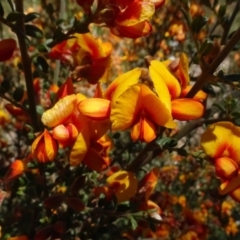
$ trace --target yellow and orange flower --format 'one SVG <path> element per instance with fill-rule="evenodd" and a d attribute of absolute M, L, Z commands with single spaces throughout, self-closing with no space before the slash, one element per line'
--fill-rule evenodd
<path fill-rule="evenodd" d="M 40 163 L 45 163 L 50 162 L 54 160 L 57 154 L 58 150 L 58 146 L 57 142 L 48 131 L 48 130 L 45 129 L 43 133 L 36 138 L 32 144 L 32 156 Z"/>
<path fill-rule="evenodd" d="M 53 47 L 50 52 L 48 56 L 54 59 L 59 59 L 64 62 L 68 63 L 72 68 L 73 72 L 72 74 L 74 78 L 87 79 L 90 83 L 95 84 L 100 80 L 104 81 L 108 74 L 109 69 L 111 60 L 110 55 L 112 48 L 111 44 L 109 42 L 103 43 L 94 39 L 90 33 L 84 34 L 77 34 L 73 35 L 74 38 L 65 41 Z"/>
<path fill-rule="evenodd" d="M 98 198 L 101 194 L 105 194 L 106 197 L 111 199 L 112 195 L 114 194 L 117 198 L 118 203 L 124 202 L 135 196 L 136 192 L 137 192 L 138 182 L 136 178 L 133 173 L 125 171 L 118 171 L 106 179 L 108 186 L 97 187 L 94 189 L 94 193 Z"/>
<path fill-rule="evenodd" d="M 115 1 L 111 0 L 102 0 L 102 6 L 105 6 L 99 13 L 96 23 L 102 22 L 106 24 L 110 29 L 113 34 L 122 37 L 132 38 L 136 38 L 148 35 L 152 31 L 152 27 L 150 21 L 155 11 L 155 9 L 161 7 L 165 2 L 165 0 L 152 0 L 146 1 L 140 0 L 118 1 L 120 0 Z"/>
<path fill-rule="evenodd" d="M 93 170 L 100 171 L 104 170 L 109 165 L 109 161 L 101 156 L 101 146 L 97 141 L 109 130 L 110 126 L 109 118 L 110 116 L 110 100 L 99 98 L 93 98 L 87 99 L 83 94 L 72 94 L 61 98 L 53 107 L 45 112 L 42 116 L 42 121 L 44 125 L 53 128 L 53 136 L 59 143 L 61 147 L 71 147 L 70 156 L 70 164 L 77 167 L 83 160 L 86 165 Z"/>
<path fill-rule="evenodd" d="M 222 179 L 222 183 L 219 189 L 219 194 L 227 194 L 229 193 L 232 198 L 240 203 L 240 183 L 239 185 L 240 177 L 240 168 L 239 170 L 240 162 L 240 147 L 239 143 L 240 131 L 240 127 L 235 126 L 232 122 L 219 122 L 211 125 L 203 134 L 201 140 L 201 144 L 202 148 L 208 156 L 212 158 L 215 165 L 216 175 Z"/>
<path fill-rule="evenodd" d="M 174 77 L 163 63 L 155 60 L 150 62 L 149 70 L 145 69 L 136 68 L 120 76 L 110 84 L 105 94 L 107 99 L 111 100 L 111 114 L 110 119 L 112 123 L 112 130 L 125 130 L 132 127 L 131 134 L 133 141 L 140 140 L 149 142 L 156 138 L 157 131 L 159 126 L 163 126 L 169 128 L 175 128 L 176 125 L 172 118 L 179 120 L 190 120 L 198 118 L 202 116 L 204 112 L 204 107 L 200 101 L 192 99 L 179 98 L 181 93 L 181 86 L 176 77 Z M 186 72 L 185 65 L 181 66 L 181 75 L 185 82 L 188 75 Z"/>

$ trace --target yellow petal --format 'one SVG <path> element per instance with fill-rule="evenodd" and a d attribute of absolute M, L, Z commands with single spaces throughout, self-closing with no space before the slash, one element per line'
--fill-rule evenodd
<path fill-rule="evenodd" d="M 112 123 L 112 130 L 125 130 L 127 129 L 137 120 L 142 109 L 142 97 L 140 96 L 141 86 L 140 84 L 135 84 L 127 89 L 123 94 L 118 97 L 116 101 L 112 103 L 112 106 L 110 119 Z"/>
<path fill-rule="evenodd" d="M 71 150 L 70 155 L 70 164 L 73 166 L 77 166 L 81 163 L 87 152 L 89 147 L 89 130 L 87 125 L 83 126 Z"/>
<path fill-rule="evenodd" d="M 58 101 L 52 108 L 43 113 L 42 117 L 42 121 L 44 125 L 50 127 L 54 127 L 67 121 L 68 120 L 75 109 L 77 100 L 76 95 L 70 95 L 68 96 L 67 96 Z"/>
<path fill-rule="evenodd" d="M 127 89 L 131 86 L 137 83 L 138 83 L 139 78 L 141 75 L 141 70 L 140 68 L 136 68 L 132 70 L 125 73 L 121 75 L 112 82 L 107 89 L 106 94 L 105 92 L 105 97 L 110 100 L 113 98 L 113 92 L 115 96 L 115 99 L 117 99 L 119 95 L 120 95 Z M 119 89 L 118 90 L 116 94 L 115 91 L 117 88 Z M 120 86 L 122 87 L 118 88 L 119 86 Z"/>
<path fill-rule="evenodd" d="M 154 76 L 154 78 L 150 75 L 154 84 L 154 88 L 155 87 L 158 94 L 158 95 L 161 95 L 163 90 L 161 89 L 158 91 L 160 91 L 159 94 L 157 89 L 158 89 L 161 88 L 159 87 L 161 86 L 157 87 L 160 83 L 158 82 L 163 81 L 164 81 L 167 86 L 172 98 L 173 99 L 177 98 L 180 94 L 181 93 L 181 89 L 180 85 L 178 81 L 170 72 L 162 62 L 156 60 L 152 60 L 150 64 L 153 69 L 157 72 L 157 75 Z"/>
<path fill-rule="evenodd" d="M 230 195 L 236 202 L 240 203 L 240 187 L 238 187 L 238 188 L 231 192 Z"/>
<path fill-rule="evenodd" d="M 131 198 L 134 197 L 137 191 L 138 182 L 136 178 L 133 173 L 125 171 L 118 171 L 106 179 L 108 180 L 106 180 L 109 185 L 114 187 L 115 185 L 119 185 L 118 186 L 116 189 L 115 194 L 119 203 L 126 201 L 127 201 Z"/>
<path fill-rule="evenodd" d="M 55 139 L 54 140 L 51 134 L 50 136 L 50 134 L 45 128 L 44 133 L 44 141 L 46 154 L 49 160 L 54 160 L 56 156 L 58 151 L 58 147 L 57 143 Z"/>
<path fill-rule="evenodd" d="M 109 118 L 110 116 L 110 101 L 106 99 L 98 98 L 89 98 L 91 99 L 87 99 L 80 102 L 78 106 L 78 110 L 84 115 L 88 117 L 93 120 L 105 120 Z"/>
<path fill-rule="evenodd" d="M 193 100 L 191 99 L 183 98 L 181 99 L 176 99 L 172 101 L 172 114 L 173 118 L 178 120 L 185 121 L 196 119 L 202 117 L 204 113 L 204 107 L 202 103 L 198 101 Z"/>

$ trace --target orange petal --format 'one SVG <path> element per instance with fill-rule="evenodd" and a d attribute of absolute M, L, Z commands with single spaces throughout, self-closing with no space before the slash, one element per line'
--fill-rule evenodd
<path fill-rule="evenodd" d="M 207 98 L 207 94 L 201 90 L 197 92 L 197 94 L 192 98 L 195 100 L 203 101 L 204 100 Z M 192 86 L 188 86 L 184 88 L 181 93 L 181 98 L 183 98 L 187 95 L 190 90 L 191 90 Z"/>
<path fill-rule="evenodd" d="M 94 94 L 94 98 L 104 98 L 103 90 L 100 83 L 98 83 L 96 87 L 95 93 Z"/>
<path fill-rule="evenodd" d="M 159 178 L 160 172 L 159 168 L 155 167 L 150 172 L 146 174 L 140 182 L 138 188 L 140 192 L 143 191 L 145 192 L 145 200 L 148 200 L 150 196 L 153 192 L 157 183 L 157 182 Z"/>
<path fill-rule="evenodd" d="M 7 240 L 29 240 L 29 238 L 25 235 L 20 235 L 22 236 L 17 236 L 8 238 Z"/>
<path fill-rule="evenodd" d="M 0 62 L 2 62 L 6 61 L 12 57 L 13 53 L 17 46 L 16 41 L 14 39 L 10 38 L 8 39 L 4 39 L 0 41 L 0 51 L 1 53 L 0 58 Z"/>
<path fill-rule="evenodd" d="M 94 142 L 95 141 L 99 140 L 110 128 L 111 126 L 111 122 L 109 120 L 97 121 L 92 120 L 88 122 L 89 128 L 89 130 L 90 140 Z"/>
<path fill-rule="evenodd" d="M 227 157 L 223 157 L 221 158 L 217 158 L 215 161 L 215 167 L 217 176 L 218 176 L 224 179 L 230 179 L 236 176 L 237 176 L 238 170 L 238 166 L 236 162 L 231 159 Z"/>
<path fill-rule="evenodd" d="M 150 142 L 154 139 L 156 138 L 156 128 L 153 122 L 152 122 L 146 117 L 141 117 L 140 121 L 136 123 L 133 127 L 131 132 L 131 136 L 134 142 L 135 141 L 140 140 L 146 142 Z"/>
<path fill-rule="evenodd" d="M 111 102 L 109 100 L 100 98 L 90 98 L 92 99 L 88 99 L 81 101 L 78 105 L 78 110 L 84 115 L 93 120 L 105 120 L 109 118 L 110 116 L 110 104 Z"/>
<path fill-rule="evenodd" d="M 180 94 L 181 93 L 181 89 L 180 85 L 178 81 L 170 72 L 162 62 L 156 60 L 152 60 L 150 64 L 151 68 L 149 69 L 153 69 L 152 68 L 156 71 L 157 75 L 156 74 L 153 78 L 150 73 L 150 75 L 151 77 L 157 92 L 160 97 L 163 90 L 162 89 L 158 90 L 161 91 L 158 93 L 157 89 L 158 89 L 157 85 L 158 85 L 160 81 L 164 81 L 167 86 L 172 98 L 173 99 L 177 98 Z"/>
<path fill-rule="evenodd" d="M 115 190 L 115 194 L 119 203 L 126 201 L 127 201 L 135 195 L 137 191 L 137 188 L 138 182 L 136 178 L 133 173 L 125 171 L 118 171 L 106 179 L 107 183 L 114 188 L 114 185 L 118 185 L 118 186 Z"/>
<path fill-rule="evenodd" d="M 70 95 L 68 96 L 67 96 L 58 101 L 52 108 L 43 113 L 42 117 L 42 121 L 44 125 L 50 127 L 54 127 L 67 121 L 68 120 L 75 109 L 77 100 L 76 95 Z"/>
<path fill-rule="evenodd" d="M 61 86 L 58 90 L 57 93 L 58 98 L 60 99 L 72 94 L 74 94 L 74 89 L 72 81 L 73 80 L 69 77 Z"/>
<path fill-rule="evenodd" d="M 115 19 L 116 25 L 125 26 L 132 26 L 144 21 L 149 20 L 150 20 L 153 15 L 155 11 L 155 7 L 153 3 L 149 2 L 137 1 L 132 2 L 134 3 L 129 4 L 125 11 L 121 12 L 123 13 L 118 14 L 117 18 Z"/>
<path fill-rule="evenodd" d="M 203 105 L 201 102 L 190 99 L 183 98 L 181 99 L 176 99 L 172 101 L 172 114 L 173 118 L 178 120 L 185 121 L 196 119 L 202 117 L 204 113 L 204 109 L 205 110 Z"/>
<path fill-rule="evenodd" d="M 25 169 L 25 165 L 23 161 L 18 159 L 13 162 L 5 175 L 3 180 L 4 182 L 8 182 L 13 180 L 19 177 L 24 173 Z"/>
<path fill-rule="evenodd" d="M 229 194 L 236 202 L 240 203 L 240 187 L 239 187 L 233 191 Z"/>
<path fill-rule="evenodd" d="M 44 134 L 44 138 L 45 148 L 46 154 L 49 160 L 54 160 L 57 154 L 58 150 L 57 144 L 56 142 L 47 130 L 45 128 Z"/>
<path fill-rule="evenodd" d="M 233 191 L 240 186 L 240 175 L 237 176 L 232 178 L 231 180 L 227 181 L 226 181 L 220 185 L 219 192 L 219 194 L 224 195 L 229 193 Z"/>
<path fill-rule="evenodd" d="M 180 57 L 178 73 L 179 73 L 178 75 L 180 82 L 181 80 L 181 85 L 182 89 L 184 89 L 188 86 L 190 79 L 189 80 L 188 67 L 188 58 L 186 54 L 185 53 L 181 53 Z"/>
<path fill-rule="evenodd" d="M 57 126 L 53 129 L 53 138 L 57 139 L 55 140 L 65 141 L 69 139 L 69 132 L 67 128 L 62 124 Z"/>
<path fill-rule="evenodd" d="M 100 172 L 104 170 L 108 167 L 108 163 L 104 160 L 104 158 L 100 156 L 98 152 L 94 149 L 90 147 L 83 161 L 90 169 L 95 171 Z"/>
<path fill-rule="evenodd" d="M 176 123 L 174 122 L 170 113 L 163 101 L 154 94 L 150 89 L 150 88 L 143 84 L 141 86 L 141 95 L 144 113 L 146 114 L 147 118 L 151 120 L 160 126 L 163 126 L 169 128 L 174 128 L 176 127 Z"/>
<path fill-rule="evenodd" d="M 125 37 L 134 39 L 137 38 L 145 36 L 151 33 L 152 31 L 152 25 L 147 21 L 143 21 L 130 26 L 118 25 L 116 25 L 116 27 L 110 29 L 113 34 L 120 37 Z"/>

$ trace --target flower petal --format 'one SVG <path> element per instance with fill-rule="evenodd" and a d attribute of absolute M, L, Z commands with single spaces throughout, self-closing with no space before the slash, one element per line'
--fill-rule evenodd
<path fill-rule="evenodd" d="M 91 147 L 90 147 L 83 161 L 90 169 L 95 171 L 100 172 L 104 170 L 108 167 L 108 164 L 103 157 L 101 157 L 97 151 Z"/>
<path fill-rule="evenodd" d="M 12 57 L 13 53 L 17 46 L 16 41 L 14 39 L 10 38 L 8 39 L 4 39 L 0 41 L 0 51 L 1 53 L 0 58 L 0 62 L 2 62 L 6 61 Z"/>
<path fill-rule="evenodd" d="M 178 120 L 185 121 L 196 119 L 202 117 L 204 113 L 204 107 L 202 103 L 198 101 L 193 100 L 191 99 L 183 98 L 181 99 L 176 99 L 172 101 L 172 114 L 173 118 Z"/>
<path fill-rule="evenodd" d="M 168 88 L 171 95 L 172 100 L 173 99 L 177 98 L 180 94 L 181 93 L 181 89 L 180 85 L 178 81 L 170 72 L 162 62 L 156 60 L 152 60 L 154 61 L 151 61 L 150 66 L 156 71 L 158 76 L 155 75 L 154 78 L 151 77 L 155 87 L 158 94 L 160 96 L 163 90 L 160 89 L 160 93 L 158 93 L 157 89 L 159 89 L 159 87 L 156 87 L 161 83 L 159 83 L 161 80 L 164 81 Z"/>
<path fill-rule="evenodd" d="M 202 135 L 201 140 L 201 146 L 207 155 L 213 158 L 225 157 L 229 157 L 239 165 L 240 163 L 240 146 L 239 142 L 240 136 L 240 127 L 235 126 L 233 123 L 229 122 L 220 122 L 213 124 L 209 127 L 207 129 Z"/>
<path fill-rule="evenodd" d="M 68 120 L 75 109 L 77 100 L 76 95 L 71 95 L 67 96 L 58 101 L 52 108 L 43 113 L 42 118 L 42 120 L 43 124 L 49 127 L 54 127 L 58 125 L 63 123 Z"/>
<path fill-rule="evenodd" d="M 178 75 L 180 82 L 181 80 L 181 85 L 182 89 L 184 89 L 188 86 L 190 79 L 189 80 L 188 67 L 188 58 L 186 54 L 185 53 L 181 53 L 179 63 Z"/>
<path fill-rule="evenodd" d="M 203 101 L 204 100 L 207 98 L 207 94 L 201 90 L 197 92 L 197 94 L 192 98 L 195 100 Z M 190 90 L 191 90 L 192 86 L 188 86 L 184 88 L 181 93 L 181 98 L 183 98 L 187 95 Z"/>
<path fill-rule="evenodd" d="M 233 178 L 229 181 L 227 181 L 221 184 L 220 188 L 219 189 L 219 194 L 224 195 L 229 193 L 233 191 L 240 186 L 240 175 L 237 176 Z"/>
<path fill-rule="evenodd" d="M 114 92 L 114 98 L 117 99 L 119 95 L 120 95 L 131 86 L 137 83 L 138 83 L 139 78 L 141 75 L 141 70 L 140 68 L 136 68 L 132 70 L 125 73 L 121 75 L 117 78 L 109 85 L 105 94 L 105 97 L 110 100 L 112 99 Z M 115 91 L 118 87 L 118 90 L 115 94 Z"/>
<path fill-rule="evenodd" d="M 127 201 L 135 195 L 137 191 L 138 182 L 136 178 L 133 173 L 125 171 L 118 171 L 106 179 L 107 183 L 114 188 L 114 184 L 115 185 L 119 186 L 115 189 L 115 194 L 119 203 L 126 201 Z"/>
<path fill-rule="evenodd" d="M 112 123 L 112 129 L 113 131 L 118 130 L 125 130 L 129 128 L 138 118 L 141 110 L 142 108 L 142 98 L 140 95 L 141 89 L 141 85 L 139 84 L 135 84 L 127 89 L 124 93 L 120 95 L 112 105 L 111 114 L 110 119 Z"/>
<path fill-rule="evenodd" d="M 154 122 L 160 126 L 163 126 L 169 128 L 175 128 L 176 124 L 173 120 L 171 115 L 165 104 L 164 103 L 166 102 L 162 102 L 146 85 L 142 84 L 141 87 L 141 95 L 142 99 L 143 109 L 148 119 L 152 120 Z"/>
<path fill-rule="evenodd" d="M 214 165 L 215 163 L 215 167 L 217 176 L 218 176 L 224 179 L 230 179 L 236 176 L 237 176 L 238 172 L 238 166 L 236 162 L 231 159 L 227 157 L 216 158 Z"/>
<path fill-rule="evenodd" d="M 83 125 L 81 130 L 78 131 L 80 132 L 71 150 L 70 155 L 70 164 L 73 166 L 77 166 L 81 163 L 85 156 L 88 150 L 90 142 L 89 139 L 89 130 L 87 125 Z"/>
<path fill-rule="evenodd" d="M 24 173 L 25 169 L 25 165 L 23 161 L 18 159 L 14 161 L 11 165 L 4 177 L 3 181 L 5 182 L 9 182 L 14 180 L 15 179 L 19 177 Z"/>
<path fill-rule="evenodd" d="M 87 99 L 80 102 L 77 107 L 80 112 L 81 113 L 89 118 L 93 120 L 105 120 L 109 118 L 110 116 L 110 104 L 111 102 L 109 100 L 100 98 L 89 98 L 91 99 Z"/>

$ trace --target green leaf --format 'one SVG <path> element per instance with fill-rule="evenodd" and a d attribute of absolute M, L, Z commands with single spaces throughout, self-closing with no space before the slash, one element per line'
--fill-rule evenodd
<path fill-rule="evenodd" d="M 188 154 L 188 152 L 183 148 L 179 148 L 178 150 L 177 148 L 177 153 L 182 156 L 186 157 Z"/>
<path fill-rule="evenodd" d="M 199 33 L 200 30 L 204 27 L 208 20 L 208 18 L 200 15 L 197 16 L 193 19 L 191 27 L 194 34 L 195 33 Z"/>
<path fill-rule="evenodd" d="M 50 52 L 51 49 L 45 44 L 42 44 L 38 46 L 38 51 L 41 53 L 45 53 Z"/>
<path fill-rule="evenodd" d="M 18 102 L 22 100 L 24 94 L 24 90 L 23 87 L 18 87 L 14 90 L 13 95 L 13 99 Z"/>
<path fill-rule="evenodd" d="M 47 4 L 47 6 L 46 10 L 49 15 L 52 15 L 54 12 L 55 11 L 52 3 L 48 3 L 50 4 Z"/>
<path fill-rule="evenodd" d="M 130 215 L 128 218 L 129 218 L 131 224 L 132 230 L 135 230 L 137 228 L 138 224 L 136 220 L 134 219 L 135 218 Z"/>
<path fill-rule="evenodd" d="M 175 147 L 177 144 L 177 140 L 176 140 L 172 138 L 167 137 L 163 137 L 155 142 L 161 147 Z"/>
<path fill-rule="evenodd" d="M 33 25 L 27 24 L 25 24 L 26 35 L 27 35 L 34 38 L 41 38 L 43 37 L 43 33 L 42 30 L 41 30 L 37 27 Z"/>
<path fill-rule="evenodd" d="M 218 16 L 219 18 L 223 18 L 224 14 L 225 16 L 227 6 L 225 4 L 221 4 L 218 11 Z"/>
<path fill-rule="evenodd" d="M 40 17 L 41 15 L 39 13 L 33 12 L 31 13 L 30 13 L 24 16 L 26 17 L 24 19 L 25 23 L 35 20 L 33 19 L 35 19 Z"/>
<path fill-rule="evenodd" d="M 14 22 L 19 21 L 19 18 L 20 20 L 23 16 L 24 18 L 24 14 L 20 12 L 12 12 L 8 14 L 6 18 L 7 21 L 10 22 Z"/>
<path fill-rule="evenodd" d="M 203 56 L 204 56 L 210 53 L 213 47 L 213 43 L 212 40 L 211 40 L 207 38 L 206 40 L 205 38 L 205 40 L 200 47 L 199 53 Z"/>
<path fill-rule="evenodd" d="M 204 90 L 204 92 L 213 96 L 216 96 L 216 94 L 213 88 L 210 84 L 206 84 L 208 85 L 204 85 L 202 89 L 203 92 Z"/>
<path fill-rule="evenodd" d="M 53 40 L 57 40 L 56 39 L 58 40 L 65 39 L 66 36 L 63 32 L 61 27 L 59 26 L 58 26 L 53 35 Z"/>
<path fill-rule="evenodd" d="M 2 16 L 4 16 L 4 11 L 1 1 L 0 4 L 0 16 L 4 17 Z"/>
<path fill-rule="evenodd" d="M 38 56 L 33 59 L 33 64 L 40 70 L 45 73 L 47 73 L 49 69 L 49 66 L 45 58 L 41 56 Z"/>
<path fill-rule="evenodd" d="M 10 89 L 10 84 L 11 86 L 10 81 L 9 79 L 4 79 L 1 84 L 0 87 L 0 93 L 3 94 L 7 93 Z"/>

